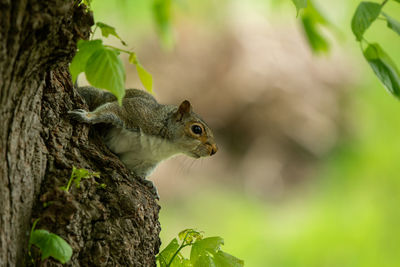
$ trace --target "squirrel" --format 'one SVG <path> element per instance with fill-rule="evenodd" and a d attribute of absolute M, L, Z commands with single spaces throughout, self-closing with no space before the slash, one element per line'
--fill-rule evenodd
<path fill-rule="evenodd" d="M 71 117 L 79 122 L 90 124 L 106 123 L 110 126 L 101 128 L 103 139 L 110 150 L 117 155 L 127 168 L 143 181 L 155 194 L 158 199 L 158 194 L 153 183 L 145 179 L 154 169 L 162 161 L 178 154 L 184 154 L 194 158 L 207 157 L 215 154 L 218 150 L 213 134 L 210 128 L 197 114 L 192 111 L 192 106 L 188 100 L 184 100 L 179 106 L 159 104 L 151 94 L 139 89 L 126 89 L 121 107 L 115 96 L 108 92 L 92 87 L 77 87 L 78 92 L 84 99 L 88 106 L 90 111 L 76 109 L 68 112 Z"/>

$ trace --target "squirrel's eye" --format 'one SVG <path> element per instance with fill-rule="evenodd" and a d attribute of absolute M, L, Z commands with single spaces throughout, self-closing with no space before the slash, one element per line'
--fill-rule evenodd
<path fill-rule="evenodd" d="M 191 129 L 194 134 L 201 135 L 203 131 L 201 127 L 198 125 L 193 125 L 191 128 Z"/>

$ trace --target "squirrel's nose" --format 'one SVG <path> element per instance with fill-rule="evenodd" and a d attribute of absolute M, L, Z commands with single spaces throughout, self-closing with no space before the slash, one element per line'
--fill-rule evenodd
<path fill-rule="evenodd" d="M 212 144 L 211 147 L 210 156 L 214 155 L 218 150 L 218 148 L 216 144 Z"/>

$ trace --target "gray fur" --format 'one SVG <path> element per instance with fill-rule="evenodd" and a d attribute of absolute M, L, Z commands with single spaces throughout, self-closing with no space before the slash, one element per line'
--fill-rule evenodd
<path fill-rule="evenodd" d="M 167 105 L 159 104 L 153 96 L 144 91 L 136 89 L 127 89 L 121 107 L 112 94 L 91 87 L 79 87 L 78 91 L 88 104 L 90 112 L 77 109 L 69 112 L 70 116 L 77 121 L 90 124 L 105 123 L 112 125 L 104 134 L 104 140 L 110 150 L 117 154 L 127 167 L 137 175 L 144 178 L 148 176 L 161 161 L 177 154 L 184 154 L 197 158 L 212 155 L 217 149 L 211 130 L 200 117 L 189 109 L 184 112 L 174 105 Z M 197 138 L 188 132 L 188 128 L 193 123 L 203 124 L 205 139 Z M 210 153 L 210 145 L 212 148 L 213 153 Z M 188 101 L 185 105 L 191 105 Z"/>

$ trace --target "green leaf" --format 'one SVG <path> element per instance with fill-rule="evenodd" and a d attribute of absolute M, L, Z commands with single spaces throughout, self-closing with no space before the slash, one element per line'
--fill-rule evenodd
<path fill-rule="evenodd" d="M 376 75 L 380 80 L 388 91 L 396 97 L 400 99 L 400 75 L 394 63 L 386 53 L 382 49 L 379 44 L 370 44 L 364 52 L 363 50 L 364 56 L 370 65 Z"/>
<path fill-rule="evenodd" d="M 99 177 L 99 173 L 97 172 L 90 172 L 87 170 L 83 168 L 77 169 L 73 166 L 73 170 L 71 176 L 72 177 L 77 188 L 81 187 L 80 186 L 80 183 L 82 179 L 87 179 L 93 176 L 94 177 Z"/>
<path fill-rule="evenodd" d="M 322 14 L 316 7 L 311 0 L 309 3 L 305 13 L 305 15 L 311 17 L 315 24 L 320 24 L 328 26 L 331 26 L 331 24 Z"/>
<path fill-rule="evenodd" d="M 153 9 L 153 13 L 161 39 L 163 43 L 166 47 L 170 47 L 172 46 L 174 41 L 173 42 L 171 27 L 171 14 L 172 4 L 171 0 L 154 0 Z"/>
<path fill-rule="evenodd" d="M 193 264 L 194 264 L 198 261 L 200 257 L 205 255 L 209 253 L 214 254 L 216 254 L 218 250 L 219 252 L 220 246 L 224 244 L 224 240 L 220 237 L 209 237 L 197 241 L 193 243 L 190 255 L 190 259 Z"/>
<path fill-rule="evenodd" d="M 199 240 L 194 243 L 193 246 L 196 246 L 213 254 L 215 254 L 220 248 L 224 243 L 224 242 L 223 238 L 217 236 L 215 237 L 210 237 Z"/>
<path fill-rule="evenodd" d="M 141 81 L 143 85 L 146 89 L 148 91 L 151 93 L 153 93 L 153 82 L 151 74 L 145 70 L 143 66 L 139 63 L 136 65 L 137 72 Z"/>
<path fill-rule="evenodd" d="M 111 34 L 120 40 L 122 44 L 126 46 L 126 44 L 120 37 L 117 33 L 114 27 L 111 26 L 101 22 L 97 22 L 96 25 L 97 26 L 101 29 L 102 36 L 107 37 Z"/>
<path fill-rule="evenodd" d="M 203 236 L 201 233 L 193 229 L 186 229 L 182 231 L 178 234 L 179 239 L 183 241 L 184 241 L 184 239 L 186 244 L 190 244 L 193 243 L 194 240 L 201 240 Z"/>
<path fill-rule="evenodd" d="M 129 55 L 129 60 L 128 58 L 129 63 L 136 65 L 138 62 L 136 54 L 133 52 L 132 51 Z"/>
<path fill-rule="evenodd" d="M 91 1 L 93 0 L 82 0 L 81 4 L 83 4 L 87 6 L 89 9 L 91 6 Z"/>
<path fill-rule="evenodd" d="M 306 14 L 302 16 L 302 25 L 308 41 L 313 52 L 317 53 L 320 52 L 325 52 L 329 50 L 329 44 L 324 37 L 320 34 L 318 29 L 317 26 L 316 20 L 314 20 L 312 16 L 308 14 Z"/>
<path fill-rule="evenodd" d="M 176 257 L 175 257 L 173 261 L 169 266 L 172 267 L 192 267 L 191 262 L 183 257 L 181 253 L 178 253 Z"/>
<path fill-rule="evenodd" d="M 371 2 L 361 2 L 357 8 L 354 15 L 352 19 L 351 26 L 353 32 L 356 37 L 357 41 L 361 41 L 363 37 L 364 33 L 370 26 L 375 19 L 379 16 L 381 9 L 381 5 L 377 3 Z"/>
<path fill-rule="evenodd" d="M 394 31 L 398 34 L 400 35 L 400 22 L 396 20 L 385 13 L 383 11 L 382 14 L 386 17 L 387 21 L 387 27 L 388 27 Z"/>
<path fill-rule="evenodd" d="M 130 63 L 135 65 L 139 78 L 146 90 L 150 92 L 151 93 L 153 93 L 153 81 L 152 76 L 139 62 L 135 53 L 131 52 L 129 56 L 129 61 Z"/>
<path fill-rule="evenodd" d="M 214 260 L 211 255 L 207 253 L 208 254 L 201 255 L 193 265 L 195 267 L 216 267 Z"/>
<path fill-rule="evenodd" d="M 178 242 L 176 238 L 174 238 L 158 255 L 156 258 L 159 263 L 161 267 L 165 267 L 170 261 L 172 257 L 176 252 L 178 250 L 179 246 Z M 176 261 L 174 258 L 174 262 Z"/>
<path fill-rule="evenodd" d="M 104 47 L 95 51 L 90 57 L 87 62 L 85 70 L 86 76 L 91 85 L 95 87 L 105 89 L 111 92 L 117 97 L 118 101 L 121 105 L 123 97 L 125 93 L 125 70 L 123 64 L 118 55 L 118 51 Z"/>
<path fill-rule="evenodd" d="M 97 22 L 96 25 L 97 26 L 101 29 L 102 34 L 104 37 L 108 37 L 110 34 L 118 38 L 118 39 L 120 38 L 118 34 L 116 32 L 115 28 L 111 26 L 101 22 Z"/>
<path fill-rule="evenodd" d="M 223 267 L 227 266 L 234 267 L 240 267 L 244 266 L 244 261 L 237 258 L 229 254 L 222 251 L 217 251 L 219 252 L 214 255 L 214 261 L 216 266 L 219 267 Z"/>
<path fill-rule="evenodd" d="M 306 8 L 307 6 L 307 0 L 292 0 L 292 1 L 296 7 L 297 14 L 296 17 L 299 13 L 299 12 L 302 8 Z"/>
<path fill-rule="evenodd" d="M 85 40 L 79 40 L 77 45 L 78 49 L 78 50 L 73 59 L 69 67 L 72 78 L 72 81 L 75 82 L 77 78 L 80 73 L 85 71 L 86 64 L 88 60 L 92 55 L 95 52 L 99 49 L 103 49 L 102 41 L 100 40 L 93 40 L 89 41 Z"/>
<path fill-rule="evenodd" d="M 29 243 L 35 245 L 40 248 L 42 254 L 41 259 L 43 260 L 49 257 L 53 257 L 55 259 L 59 261 L 63 264 L 69 261 L 72 255 L 72 249 L 68 243 L 63 239 L 57 235 L 49 232 L 45 230 L 39 229 L 41 230 L 36 230 L 32 232 Z"/>
<path fill-rule="evenodd" d="M 182 259 L 181 263 L 182 267 L 193 267 L 193 266 L 190 260 L 183 258 Z"/>

